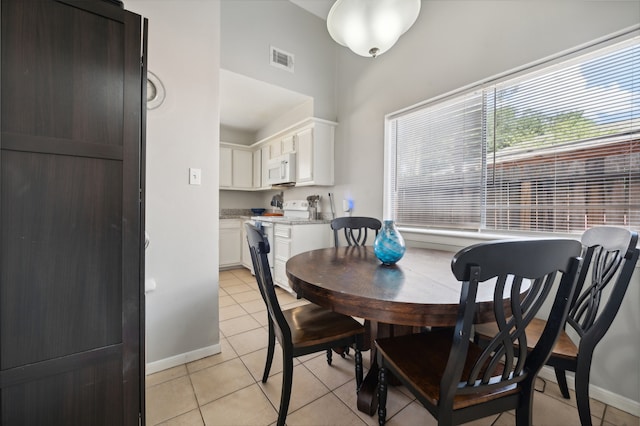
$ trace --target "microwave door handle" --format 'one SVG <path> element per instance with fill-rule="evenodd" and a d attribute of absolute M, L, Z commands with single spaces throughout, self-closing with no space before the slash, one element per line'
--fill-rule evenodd
<path fill-rule="evenodd" d="M 286 161 L 282 160 L 284 161 L 281 161 L 280 172 L 280 178 L 283 179 L 286 177 L 285 174 Z"/>

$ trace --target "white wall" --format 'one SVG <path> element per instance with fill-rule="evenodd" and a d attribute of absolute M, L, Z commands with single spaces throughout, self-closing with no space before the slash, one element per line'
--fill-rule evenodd
<path fill-rule="evenodd" d="M 335 80 L 335 52 L 334 45 L 327 33 L 325 22 L 288 1 L 280 0 L 226 0 L 221 3 L 221 11 L 223 18 L 221 24 L 221 67 L 228 70 L 310 96 L 314 98 L 313 110 L 317 117 L 335 121 L 336 115 Z M 274 46 L 295 56 L 295 72 L 293 73 L 269 65 L 270 46 Z"/>
<path fill-rule="evenodd" d="M 219 351 L 218 309 L 218 170 L 219 114 L 218 95 L 220 2 L 216 1 L 182 0 L 126 0 L 125 8 L 149 18 L 149 67 L 162 81 L 166 89 L 166 99 L 159 108 L 147 112 L 147 161 L 146 228 L 151 238 L 146 254 L 146 278 L 156 280 L 157 288 L 146 295 L 146 334 L 147 374 Z M 188 170 L 191 166 L 202 170 L 202 186 L 188 186 Z"/>

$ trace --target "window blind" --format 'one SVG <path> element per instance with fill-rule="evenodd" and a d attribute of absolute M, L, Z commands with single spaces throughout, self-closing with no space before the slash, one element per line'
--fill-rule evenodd
<path fill-rule="evenodd" d="M 476 92 L 404 115 L 392 122 L 392 144 L 395 148 L 395 156 L 393 178 L 393 208 L 395 219 L 399 225 L 420 225 L 426 223 L 435 226 L 469 228 L 478 228 L 481 222 L 484 193 L 483 184 L 483 97 L 481 92 Z"/>
<path fill-rule="evenodd" d="M 525 231 L 564 232 L 580 231 L 595 225 L 607 224 L 636 228 L 640 227 L 640 41 L 635 39 L 605 48 L 577 58 L 480 88 L 444 101 L 427 104 L 390 117 L 388 138 L 390 185 L 385 197 L 398 224 L 406 226 Z"/>

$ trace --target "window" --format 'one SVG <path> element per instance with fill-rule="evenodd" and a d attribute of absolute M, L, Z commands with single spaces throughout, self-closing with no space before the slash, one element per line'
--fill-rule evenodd
<path fill-rule="evenodd" d="M 484 85 L 473 90 L 390 115 L 387 119 L 387 157 L 388 183 L 385 192 L 387 211 L 398 224 L 404 226 L 454 229 L 541 232 L 575 232 L 596 225 L 606 224 L 636 228 L 640 227 L 640 39 L 636 38 L 528 74 Z"/>

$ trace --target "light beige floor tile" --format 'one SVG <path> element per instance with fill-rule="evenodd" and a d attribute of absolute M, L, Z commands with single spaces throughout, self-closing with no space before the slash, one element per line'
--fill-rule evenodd
<path fill-rule="evenodd" d="M 200 370 L 225 362 L 238 357 L 237 353 L 235 351 L 228 342 L 226 338 L 222 338 L 220 342 L 221 346 L 221 353 L 213 355 L 188 363 L 186 366 L 189 373 L 193 373 Z"/>
<path fill-rule="evenodd" d="M 357 397 L 355 379 L 346 383 L 333 391 L 333 392 L 338 398 L 367 424 L 373 426 L 378 426 L 378 419 L 377 414 L 371 416 L 358 410 L 357 407 Z M 399 391 L 399 387 L 388 387 L 387 408 L 388 417 L 391 417 L 410 404 L 413 401 Z"/>
<path fill-rule="evenodd" d="M 161 383 L 180 377 L 187 375 L 187 370 L 184 364 L 178 366 L 161 371 L 150 375 L 146 376 L 145 383 L 146 381 L 146 387 L 154 386 Z"/>
<path fill-rule="evenodd" d="M 350 351 L 350 354 L 342 358 L 339 354 L 333 353 L 332 358 L 332 365 L 327 364 L 326 356 L 319 356 L 305 362 L 304 365 L 331 390 L 335 389 L 347 382 L 355 378 L 355 362 L 353 356 L 355 351 Z"/>
<path fill-rule="evenodd" d="M 194 391 L 189 377 L 181 377 L 147 388 L 146 391 L 146 420 L 148 425 L 155 425 L 198 408 L 198 403 L 194 394 Z"/>
<path fill-rule="evenodd" d="M 636 426 L 640 425 L 640 418 L 634 416 L 628 413 L 611 406 L 607 406 L 604 415 L 604 421 L 614 425 L 623 426 Z"/>
<path fill-rule="evenodd" d="M 330 393 L 295 411 L 291 411 L 287 418 L 287 425 L 292 426 L 304 425 L 317 426 L 332 426 L 336 425 L 347 426 L 359 426 L 367 424 L 341 402 L 334 394 Z"/>
<path fill-rule="evenodd" d="M 227 270 L 223 271 L 220 271 L 219 274 L 219 279 L 220 281 L 232 279 L 235 279 L 236 277 L 233 272 L 232 270 Z"/>
<path fill-rule="evenodd" d="M 221 287 L 219 287 L 218 290 L 219 297 L 228 296 L 228 293 Z"/>
<path fill-rule="evenodd" d="M 246 316 L 247 312 L 243 309 L 241 305 L 235 304 L 219 308 L 219 320 L 224 321 L 235 318 Z"/>
<path fill-rule="evenodd" d="M 265 311 L 256 312 L 251 314 L 251 318 L 252 317 L 259 323 L 264 327 L 268 327 L 268 316 L 265 308 Z"/>
<path fill-rule="evenodd" d="M 224 288 L 227 293 L 232 296 L 238 293 L 254 291 L 254 289 L 250 286 L 245 283 L 241 282 L 243 281 L 236 280 L 235 282 L 240 283 L 238 284 L 229 286 L 225 286 Z"/>
<path fill-rule="evenodd" d="M 302 365 L 294 366 L 291 398 L 288 412 L 291 413 L 330 392 L 313 374 Z M 266 383 L 258 383 L 271 402 L 275 407 L 279 407 L 282 384 L 282 372 L 270 377 Z"/>
<path fill-rule="evenodd" d="M 576 408 L 572 407 L 564 402 L 542 393 L 535 392 L 534 397 L 533 424 L 538 425 L 580 425 L 579 416 Z"/>
<path fill-rule="evenodd" d="M 236 353 L 240 356 L 250 353 L 268 346 L 268 331 L 262 327 L 228 337 L 228 341 L 234 349 Z M 254 321 L 253 318 L 249 317 Z"/>
<path fill-rule="evenodd" d="M 575 391 L 570 389 L 569 391 L 570 395 L 570 399 L 566 399 L 563 397 L 557 384 L 551 381 L 546 381 L 546 384 L 544 386 L 544 394 L 552 397 L 564 403 L 573 407 L 577 410 L 577 403 L 575 393 Z M 591 416 L 599 418 L 597 419 L 602 419 L 605 409 L 605 404 L 592 398 L 591 397 L 590 402 Z M 539 389 L 538 384 L 535 389 Z M 537 380 L 542 381 L 541 378 Z"/>
<path fill-rule="evenodd" d="M 311 303 L 306 300 L 302 299 L 298 299 L 300 300 L 294 300 L 285 304 L 281 303 L 280 305 L 282 310 L 284 310 L 291 309 L 296 307 L 305 305 Z"/>
<path fill-rule="evenodd" d="M 244 355 L 241 358 L 245 365 L 256 381 L 261 381 L 267 356 L 267 347 Z M 272 364 L 270 369 L 269 376 L 280 373 L 282 370 L 282 348 L 276 343 Z M 296 365 L 296 360 L 294 360 L 294 365 Z"/>
<path fill-rule="evenodd" d="M 431 414 L 420 404 L 414 401 L 396 414 L 392 416 L 387 415 L 387 425 L 390 426 L 420 425 L 427 426 L 436 426 L 437 422 Z"/>
<path fill-rule="evenodd" d="M 262 297 L 259 291 L 251 290 L 252 291 L 247 291 L 239 293 L 236 293 L 232 294 L 232 296 L 236 302 L 241 304 L 245 302 L 258 300 L 262 301 L 263 305 L 265 304 L 262 300 Z"/>
<path fill-rule="evenodd" d="M 266 316 L 266 307 L 265 303 L 261 297 L 258 298 L 258 299 L 242 303 L 241 304 L 244 310 L 250 313 L 264 312 Z"/>
<path fill-rule="evenodd" d="M 204 426 L 204 422 L 201 413 L 199 409 L 195 409 L 187 413 L 174 418 L 160 424 L 159 426 Z"/>
<path fill-rule="evenodd" d="M 231 296 L 225 295 L 219 297 L 219 306 L 220 308 L 233 305 L 236 305 L 237 303 Z"/>
<path fill-rule="evenodd" d="M 207 426 L 217 425 L 234 426 L 240 426 L 251 425 L 255 426 L 264 425 L 269 425 L 277 420 L 278 414 L 272 405 L 262 392 L 259 386 L 254 384 L 203 406 L 201 408 L 204 419 Z"/>
<path fill-rule="evenodd" d="M 221 397 L 225 396 L 254 383 L 253 378 L 240 359 L 238 358 L 195 372 L 190 376 L 198 403 L 202 406 Z"/>
<path fill-rule="evenodd" d="M 293 303 L 300 300 L 305 300 L 303 299 L 297 299 L 297 297 L 283 290 L 279 289 L 278 288 L 276 292 L 278 300 L 281 306 L 284 306 L 288 304 Z"/>
<path fill-rule="evenodd" d="M 244 316 L 223 321 L 219 323 L 220 330 L 227 338 L 253 329 L 262 328 L 262 325 L 250 316 L 246 315 L 248 316 Z"/>

